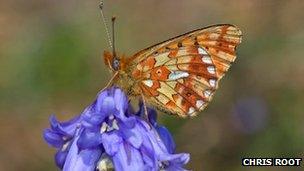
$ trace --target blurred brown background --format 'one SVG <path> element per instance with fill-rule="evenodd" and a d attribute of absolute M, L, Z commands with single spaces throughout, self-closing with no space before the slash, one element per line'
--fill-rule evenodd
<path fill-rule="evenodd" d="M 304 145 L 303 107 L 304 99 L 304 12 L 304 1 L 298 0 L 227 0 L 185 0 L 181 1 L 171 0 L 105 0 L 105 11 L 108 17 L 114 14 L 118 16 L 117 23 L 117 48 L 119 52 L 131 55 L 141 49 L 174 36 L 199 28 L 218 23 L 231 23 L 240 27 L 244 35 L 242 44 L 238 49 L 238 58 L 227 75 L 222 81 L 213 101 L 203 113 L 194 119 L 185 119 L 161 115 L 160 122 L 168 127 L 174 135 L 179 152 L 189 152 L 192 158 L 187 167 L 196 171 L 249 170 L 257 171 L 280 170 L 302 170 L 298 168 L 263 167 L 245 168 L 241 166 L 241 157 L 303 157 Z M 70 118 L 78 114 L 93 101 L 97 92 L 103 88 L 110 77 L 101 57 L 102 51 L 108 48 L 106 36 L 98 8 L 98 0 L 14 0 L 8 1 L 0 0 L 0 170 L 56 170 L 53 158 L 55 150 L 47 145 L 42 138 L 42 130 L 48 126 L 48 117 L 53 113 L 61 120 Z"/>

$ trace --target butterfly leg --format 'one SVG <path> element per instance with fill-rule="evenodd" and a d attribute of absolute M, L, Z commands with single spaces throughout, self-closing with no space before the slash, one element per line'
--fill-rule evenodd
<path fill-rule="evenodd" d="M 151 132 L 152 131 L 153 131 L 157 138 L 157 141 L 161 141 L 161 139 L 158 132 L 156 130 L 153 126 L 151 122 L 149 121 L 148 112 L 145 99 L 143 94 L 141 92 L 141 96 L 142 98 L 143 104 L 145 115 L 145 117 L 144 117 L 149 126 Z"/>
<path fill-rule="evenodd" d="M 151 122 L 149 121 L 148 112 L 145 99 L 143 94 L 141 92 L 141 96 L 142 98 L 143 104 L 145 115 L 145 117 L 144 117 L 149 126 L 150 130 L 154 132 L 154 133 L 157 137 L 157 140 L 160 141 L 161 141 L 161 138 L 160 138 L 158 133 L 154 127 L 153 126 Z"/>
<path fill-rule="evenodd" d="M 144 111 L 146 120 L 149 121 L 147 108 L 145 99 L 143 94 L 141 92 L 141 95 L 143 103 Z"/>
<path fill-rule="evenodd" d="M 115 78 L 117 77 L 118 73 L 119 72 L 115 72 L 111 79 L 110 80 L 107 84 L 101 91 L 102 92 L 103 91 L 112 85 Z"/>
<path fill-rule="evenodd" d="M 144 118 L 149 125 L 150 129 L 152 130 L 153 127 L 149 120 L 147 107 L 144 95 L 141 93 L 141 97 L 143 102 L 144 114 L 145 114 Z"/>

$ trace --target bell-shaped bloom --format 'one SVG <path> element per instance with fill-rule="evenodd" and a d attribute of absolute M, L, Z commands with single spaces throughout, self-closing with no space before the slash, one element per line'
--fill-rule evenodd
<path fill-rule="evenodd" d="M 142 103 L 140 106 L 140 110 L 135 113 L 130 106 L 127 98 L 123 91 L 117 88 L 113 87 L 100 93 L 94 102 L 83 111 L 80 115 L 69 121 L 65 122 L 58 122 L 52 115 L 50 118 L 50 127 L 44 131 L 44 137 L 47 143 L 56 148 L 55 161 L 58 167 L 65 171 L 92 171 L 99 170 L 134 171 L 156 171 L 160 170 L 171 171 L 185 171 L 184 166 L 189 160 L 189 154 L 184 153 L 174 154 L 175 150 L 175 144 L 171 135 L 167 129 L 157 123 L 157 115 L 155 110 L 148 109 L 148 116 L 145 116 Z"/>

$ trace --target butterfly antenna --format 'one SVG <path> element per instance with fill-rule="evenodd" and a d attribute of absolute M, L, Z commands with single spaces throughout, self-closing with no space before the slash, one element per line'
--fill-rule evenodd
<path fill-rule="evenodd" d="M 103 8 L 104 4 L 103 0 L 101 0 L 100 4 L 99 5 L 100 11 L 104 25 L 108 40 L 108 42 L 111 50 L 113 48 L 112 43 L 108 29 L 108 26 L 104 15 Z"/>
<path fill-rule="evenodd" d="M 113 50 L 113 56 L 116 57 L 115 41 L 115 21 L 116 17 L 114 15 L 112 18 L 112 35 L 113 47 L 112 52 Z"/>

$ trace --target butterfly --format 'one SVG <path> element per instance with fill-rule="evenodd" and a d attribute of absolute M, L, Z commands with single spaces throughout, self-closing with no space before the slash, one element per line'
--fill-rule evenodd
<path fill-rule="evenodd" d="M 195 30 L 157 44 L 142 50 L 130 57 L 122 56 L 116 54 L 114 49 L 113 53 L 106 51 L 104 53 L 104 61 L 114 74 L 112 78 L 106 87 L 114 84 L 122 88 L 130 97 L 142 97 L 144 105 L 149 104 L 166 113 L 176 115 L 183 117 L 194 116 L 204 109 L 212 99 L 220 81 L 236 58 L 236 47 L 241 43 L 242 33 L 238 27 L 228 24 L 219 24 Z"/>

